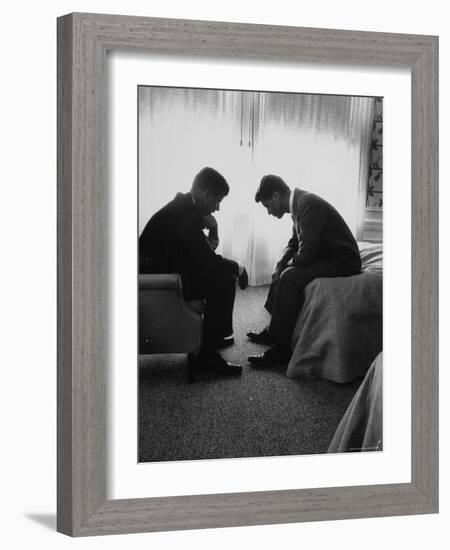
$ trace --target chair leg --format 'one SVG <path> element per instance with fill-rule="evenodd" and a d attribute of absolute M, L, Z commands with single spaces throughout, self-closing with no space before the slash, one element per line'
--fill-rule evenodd
<path fill-rule="evenodd" d="M 196 372 L 195 374 L 196 366 L 196 357 L 194 353 L 189 353 L 187 357 L 188 357 L 188 383 L 191 384 L 195 382 L 196 380 Z"/>

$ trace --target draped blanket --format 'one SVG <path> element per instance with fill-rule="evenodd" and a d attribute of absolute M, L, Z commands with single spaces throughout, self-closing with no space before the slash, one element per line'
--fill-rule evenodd
<path fill-rule="evenodd" d="M 339 383 L 346 383 L 365 375 L 371 364 L 382 348 L 382 247 L 379 245 L 361 248 L 363 271 L 359 276 L 314 279 L 305 289 L 305 301 L 294 330 L 291 344 L 293 353 L 287 369 L 287 376 L 291 378 L 299 377 L 324 378 Z"/>
<path fill-rule="evenodd" d="M 328 449 L 328 453 L 360 451 L 369 451 L 382 450 L 382 353 L 380 353 L 370 367 L 363 381 L 343 416 Z"/>

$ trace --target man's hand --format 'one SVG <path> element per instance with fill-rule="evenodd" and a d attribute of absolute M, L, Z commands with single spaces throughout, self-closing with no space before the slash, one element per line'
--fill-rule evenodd
<path fill-rule="evenodd" d="M 238 278 L 238 283 L 241 290 L 243 290 L 247 288 L 248 284 L 248 276 L 247 272 L 245 268 L 244 267 Z"/>
<path fill-rule="evenodd" d="M 214 251 L 219 245 L 218 226 L 217 221 L 214 216 L 211 214 L 203 217 L 204 229 L 208 229 L 208 234 L 207 239 Z"/>
<path fill-rule="evenodd" d="M 284 264 L 277 263 L 274 269 L 274 271 L 272 275 L 272 280 L 273 282 L 277 282 L 280 277 L 286 266 L 282 265 Z"/>
<path fill-rule="evenodd" d="M 219 240 L 218 235 L 211 235 L 211 233 L 210 233 L 207 238 L 208 241 L 210 245 L 213 250 L 216 250 L 218 246 L 220 241 Z"/>
<path fill-rule="evenodd" d="M 210 230 L 217 230 L 218 226 L 217 221 L 213 215 L 209 214 L 204 216 L 203 217 L 204 228 Z"/>

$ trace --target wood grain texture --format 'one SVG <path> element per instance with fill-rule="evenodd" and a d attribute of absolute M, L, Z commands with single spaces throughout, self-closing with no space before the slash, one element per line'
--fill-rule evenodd
<path fill-rule="evenodd" d="M 75 536 L 294 522 L 395 515 L 433 513 L 438 509 L 438 206 L 438 42 L 437 37 L 333 30 L 87 14 L 71 14 L 58 19 L 58 531 Z M 401 484 L 122 500 L 107 501 L 106 413 L 108 360 L 108 216 L 109 194 L 106 170 L 106 51 L 130 48 L 142 52 L 197 56 L 218 56 L 282 62 L 316 62 L 410 67 L 412 77 L 412 482 Z"/>
<path fill-rule="evenodd" d="M 57 153 L 57 175 L 58 179 L 57 192 L 58 215 L 57 226 L 57 279 L 58 283 L 57 296 L 58 321 L 57 330 L 57 360 L 58 364 L 57 381 L 58 402 L 57 407 L 57 428 L 58 434 L 57 457 L 57 529 L 64 532 L 70 532 L 72 521 L 72 503 L 73 499 L 72 482 L 72 443 L 71 439 L 72 407 L 72 386 L 70 381 L 72 373 L 72 295 L 71 291 L 72 275 L 72 264 L 71 260 L 72 240 L 71 222 L 72 216 L 71 174 L 72 160 L 72 104 L 71 100 L 72 78 L 72 23 L 70 17 L 58 20 L 58 46 L 57 69 L 58 96 Z"/>
<path fill-rule="evenodd" d="M 412 478 L 417 488 L 430 497 L 437 509 L 438 505 L 438 311 L 439 307 L 438 288 L 438 101 L 438 45 L 437 40 L 419 56 L 412 70 L 412 206 L 411 244 L 412 248 L 412 316 L 411 320 L 412 354 Z"/>

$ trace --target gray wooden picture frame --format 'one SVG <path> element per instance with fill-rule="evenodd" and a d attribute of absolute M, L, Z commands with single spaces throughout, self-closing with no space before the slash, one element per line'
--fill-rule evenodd
<path fill-rule="evenodd" d="M 58 391 L 57 530 L 73 536 L 221 527 L 429 513 L 438 512 L 438 37 L 319 29 L 75 13 L 58 18 Z M 108 321 L 108 190 L 106 148 L 106 54 L 109 49 L 180 55 L 234 57 L 251 59 L 408 67 L 412 76 L 412 306 L 411 483 L 394 484 L 115 500 L 107 500 L 106 413 L 107 409 Z"/>

